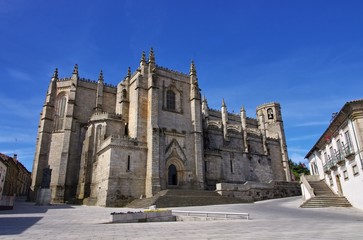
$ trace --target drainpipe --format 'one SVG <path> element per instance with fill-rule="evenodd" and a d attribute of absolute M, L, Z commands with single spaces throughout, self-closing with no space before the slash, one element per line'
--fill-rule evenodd
<path fill-rule="evenodd" d="M 360 148 L 358 142 L 356 133 L 354 124 L 349 118 L 349 123 L 351 124 L 353 132 L 354 137 L 357 147 L 359 159 L 360 159 L 361 167 L 363 170 L 363 162 L 362 160 Z"/>

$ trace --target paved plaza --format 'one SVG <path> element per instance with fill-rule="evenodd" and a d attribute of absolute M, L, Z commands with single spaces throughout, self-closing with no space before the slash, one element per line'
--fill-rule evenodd
<path fill-rule="evenodd" d="M 17 201 L 13 211 L 0 211 L 0 239 L 114 239 L 277 239 L 363 239 L 363 211 L 353 208 L 332 208 L 308 209 L 298 208 L 302 200 L 298 197 L 287 198 L 257 202 L 252 204 L 240 204 L 175 208 L 180 210 L 239 212 L 246 212 L 250 213 L 251 220 L 237 219 L 229 220 L 141 223 L 128 223 L 110 224 L 110 213 L 120 211 L 124 209 L 66 205 L 46 206 L 36 206 L 32 203 L 21 201 Z"/>

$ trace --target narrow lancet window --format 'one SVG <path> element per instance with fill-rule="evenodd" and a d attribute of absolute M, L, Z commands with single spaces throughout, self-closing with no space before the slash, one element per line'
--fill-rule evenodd
<path fill-rule="evenodd" d="M 127 164 L 127 171 L 130 171 L 131 165 L 131 159 L 130 155 L 128 155 Z"/>
<path fill-rule="evenodd" d="M 174 91 L 170 90 L 168 90 L 166 94 L 166 105 L 167 109 L 174 110 L 175 110 L 175 104 L 176 100 L 175 99 L 175 95 Z"/>
<path fill-rule="evenodd" d="M 67 100 L 66 96 L 60 96 L 58 99 L 55 111 L 55 131 L 63 130 L 64 128 L 64 123 L 66 107 Z"/>

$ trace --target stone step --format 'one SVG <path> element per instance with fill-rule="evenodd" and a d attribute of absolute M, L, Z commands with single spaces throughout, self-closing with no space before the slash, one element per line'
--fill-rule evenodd
<path fill-rule="evenodd" d="M 309 181 L 310 186 L 311 186 L 314 190 L 315 197 L 312 198 L 303 203 L 300 207 L 305 208 L 313 208 L 332 207 L 351 207 L 351 205 L 348 200 L 344 197 L 341 197 L 335 194 L 328 186 L 323 179 L 319 181 Z"/>
<path fill-rule="evenodd" d="M 301 205 L 300 207 L 307 208 L 330 207 L 351 207 L 351 205 L 348 200 L 344 197 L 315 197 L 310 199 Z"/>
<path fill-rule="evenodd" d="M 314 189 L 314 194 L 317 196 L 336 196 L 336 195 L 326 184 L 324 180 L 319 180 L 321 181 L 309 181 L 310 186 Z"/>
<path fill-rule="evenodd" d="M 140 199 L 135 200 L 126 206 L 132 208 L 146 208 L 152 205 L 156 205 L 157 208 L 175 207 L 186 206 L 196 206 L 209 205 L 226 204 L 241 203 L 252 202 L 245 200 L 220 196 L 219 194 L 213 191 L 193 190 L 168 189 L 160 192 L 150 198 Z"/>

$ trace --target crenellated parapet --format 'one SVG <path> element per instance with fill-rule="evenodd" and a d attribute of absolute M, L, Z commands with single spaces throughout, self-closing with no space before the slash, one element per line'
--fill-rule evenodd
<path fill-rule="evenodd" d="M 131 138 L 127 136 L 112 135 L 108 137 L 102 142 L 102 143 L 98 151 L 99 154 L 111 148 L 115 148 L 132 149 L 147 149 L 147 145 L 145 142 L 141 142 L 139 141 L 135 138 Z"/>
<path fill-rule="evenodd" d="M 96 86 L 98 83 L 98 81 L 89 79 L 87 78 L 79 78 L 80 83 L 81 82 L 94 84 Z M 73 80 L 69 77 L 65 77 L 63 78 L 59 78 L 58 77 L 57 82 L 64 82 Z M 112 88 L 116 88 L 116 86 L 112 84 L 108 83 L 104 83 L 104 86 L 107 87 Z"/>
<path fill-rule="evenodd" d="M 156 65 L 157 70 L 161 70 L 165 71 L 178 75 L 185 77 L 189 77 L 189 74 L 183 73 L 178 71 L 172 70 L 168 68 L 162 66 Z"/>

